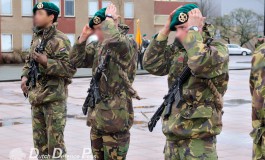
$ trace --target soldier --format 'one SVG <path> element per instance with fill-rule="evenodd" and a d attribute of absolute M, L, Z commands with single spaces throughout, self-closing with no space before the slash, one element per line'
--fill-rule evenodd
<path fill-rule="evenodd" d="M 252 67 L 250 77 L 250 90 L 252 97 L 252 124 L 253 130 L 250 135 L 253 139 L 253 157 L 252 155 L 253 160 L 261 160 L 265 159 L 265 153 L 264 149 L 265 145 L 264 140 L 265 124 L 264 126 L 265 112 L 264 105 L 265 89 L 264 85 L 265 81 L 265 76 L 264 78 L 265 70 L 264 71 L 265 63 L 265 57 L 264 59 L 265 51 L 265 43 L 263 43 L 256 49 L 253 55 L 252 62 Z"/>
<path fill-rule="evenodd" d="M 33 7 L 34 21 L 33 38 L 31 43 L 30 52 L 23 69 L 22 76 L 21 87 L 25 95 L 28 95 L 32 110 L 32 122 L 34 146 L 37 149 L 38 159 L 51 159 L 53 154 L 57 158 L 64 159 L 66 152 L 64 140 L 64 130 L 66 123 L 66 100 L 68 95 L 67 88 L 71 81 L 70 80 L 76 71 L 70 63 L 69 58 L 70 42 L 66 35 L 56 29 L 57 23 L 57 18 L 60 12 L 59 8 L 52 3 L 46 2 L 39 2 Z M 34 72 L 32 64 L 36 62 L 37 69 L 37 77 L 33 75 Z"/>
<path fill-rule="evenodd" d="M 94 76 L 97 68 L 106 57 L 109 50 L 111 57 L 102 76 L 99 81 L 99 89 L 102 100 L 92 108 L 88 109 L 87 125 L 92 127 L 91 130 L 91 146 L 94 159 L 100 160 L 104 159 L 108 160 L 115 159 L 125 159 L 129 147 L 130 135 L 129 129 L 132 127 L 134 115 L 131 97 L 136 97 L 137 93 L 132 89 L 132 85 L 136 71 L 136 45 L 125 35 L 129 28 L 122 25 L 117 25 L 117 20 L 118 16 L 116 12 L 116 8 L 112 3 L 109 6 L 98 11 L 90 21 L 88 25 L 85 26 L 78 40 L 74 45 L 70 55 L 72 61 L 77 68 L 92 68 L 93 74 Z M 98 38 L 99 42 L 92 42 L 86 45 L 86 41 L 92 34 L 96 34 Z"/>
<path fill-rule="evenodd" d="M 162 128 L 163 132 L 166 137 L 166 143 L 164 151 L 166 160 L 217 160 L 216 145 L 216 135 L 220 134 L 222 127 L 222 97 L 227 89 L 228 77 L 228 63 L 229 59 L 227 46 L 219 42 L 212 42 L 214 30 L 212 25 L 203 22 L 205 18 L 202 16 L 200 11 L 195 4 L 187 4 L 172 12 L 162 30 L 156 35 L 147 49 L 144 58 L 144 67 L 149 73 L 160 76 L 168 75 L 168 86 L 171 87 L 173 83 L 181 74 L 187 65 L 191 70 L 191 75 L 187 81 L 183 85 L 183 101 L 177 106 L 174 102 L 169 117 L 162 120 Z M 168 36 L 171 31 L 176 31 L 176 41 L 171 45 L 167 45 L 167 40 Z"/>
<path fill-rule="evenodd" d="M 257 37 L 258 39 L 257 43 L 255 45 L 255 49 L 257 49 L 260 45 L 264 43 L 264 41 L 265 37 L 264 37 L 260 35 L 260 36 Z"/>

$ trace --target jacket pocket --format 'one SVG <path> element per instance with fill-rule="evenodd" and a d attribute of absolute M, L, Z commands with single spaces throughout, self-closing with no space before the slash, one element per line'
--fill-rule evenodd
<path fill-rule="evenodd" d="M 213 136 L 219 134 L 221 131 L 221 116 L 213 106 L 209 105 L 201 104 L 203 105 L 197 105 L 197 107 L 185 105 L 180 109 L 178 111 L 176 114 L 172 115 L 166 120 L 163 121 L 163 132 L 169 139 L 176 140 L 186 139 L 193 138 L 201 138 Z M 174 135 L 174 137 L 173 137 L 169 135 Z"/>
<path fill-rule="evenodd" d="M 201 105 L 196 108 L 188 107 L 185 109 L 181 111 L 181 116 L 185 119 L 189 120 L 194 119 L 201 119 L 199 118 L 207 119 L 212 117 L 213 113 L 213 108 L 210 106 L 205 106 Z"/>
<path fill-rule="evenodd" d="M 129 130 L 132 125 L 130 114 L 128 109 L 129 103 L 127 102 L 127 98 L 117 98 L 117 97 L 112 100 L 109 100 L 105 102 L 101 102 L 92 110 L 90 110 L 88 117 L 88 124 L 89 124 L 97 129 L 106 132 L 104 133 L 109 133 L 124 132 Z"/>
<path fill-rule="evenodd" d="M 46 93 L 46 95 L 43 99 L 43 101 L 44 103 L 49 102 L 51 102 L 63 100 L 67 97 L 66 96 L 65 90 L 66 92 L 64 85 L 64 81 L 60 79 L 52 79 L 48 81 L 47 82 L 44 88 L 44 92 L 42 93 Z"/>

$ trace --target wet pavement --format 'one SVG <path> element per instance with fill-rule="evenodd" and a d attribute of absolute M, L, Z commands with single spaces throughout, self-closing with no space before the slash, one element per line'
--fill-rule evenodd
<path fill-rule="evenodd" d="M 248 86 L 249 70 L 241 70 L 239 71 L 230 71 L 230 75 L 229 88 L 224 98 L 224 112 L 223 121 L 224 125 L 222 133 L 218 137 L 217 149 L 220 160 L 246 160 L 251 159 L 251 151 L 252 141 L 249 135 L 251 128 L 251 99 Z M 161 131 L 161 125 L 160 120 L 152 133 L 149 132 L 147 128 L 148 117 L 151 117 L 162 101 L 162 98 L 167 91 L 166 77 L 160 77 L 149 75 L 138 75 L 135 80 L 134 87 L 143 99 L 141 101 L 133 100 L 135 115 L 135 119 L 134 124 L 131 130 L 131 143 L 127 158 L 129 160 L 148 160 L 152 159 L 159 160 L 163 160 L 163 149 L 165 142 L 165 138 Z M 29 103 L 23 96 L 20 87 L 20 82 L 1 82 L 0 87 L 0 158 L 2 160 L 8 159 L 11 156 L 23 157 L 29 160 L 30 150 L 33 146 L 32 138 L 31 117 L 31 112 Z M 65 138 L 69 159 L 78 159 L 78 156 L 81 156 L 84 148 L 89 149 L 90 145 L 89 134 L 90 128 L 86 126 L 86 118 L 82 114 L 81 109 L 89 83 L 89 78 L 75 79 L 69 87 L 68 109 L 67 124 L 65 131 Z M 92 159 L 92 155 L 88 153 L 88 157 L 79 159 Z"/>
<path fill-rule="evenodd" d="M 0 82 L 12 81 L 16 80 L 14 81 L 20 80 L 21 73 L 23 66 L 23 64 L 12 64 L 4 65 L 0 64 Z M 249 69 L 251 66 L 250 62 L 251 60 L 251 56 L 239 56 L 232 55 L 230 58 L 229 68 L 232 70 L 241 69 Z M 85 68 L 81 68 L 79 69 L 78 69 L 76 74 L 75 75 L 76 78 L 85 77 L 91 77 L 91 69 Z M 136 74 L 140 75 L 148 73 L 144 70 L 138 70 Z"/>

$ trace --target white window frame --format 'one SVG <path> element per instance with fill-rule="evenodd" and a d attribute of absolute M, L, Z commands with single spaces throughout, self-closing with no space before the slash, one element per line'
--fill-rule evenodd
<path fill-rule="evenodd" d="M 76 12 L 75 5 L 75 0 L 73 0 L 74 6 L 74 15 L 66 15 L 66 1 L 68 0 L 64 0 L 64 17 L 75 17 L 75 10 Z"/>
<path fill-rule="evenodd" d="M 29 15 L 23 15 L 23 0 L 21 0 L 21 13 L 22 17 L 29 17 L 33 16 L 32 9 L 33 11 L 33 0 L 31 0 L 31 14 Z"/>
<path fill-rule="evenodd" d="M 135 5 L 133 1 L 125 1 L 124 4 L 124 18 L 127 19 L 134 19 L 135 15 L 133 14 L 135 14 L 134 7 L 135 9 Z M 132 7 L 132 12 L 133 16 L 131 17 L 125 17 L 125 11 L 126 13 L 125 7 L 125 3 L 132 3 L 133 4 Z"/>
<path fill-rule="evenodd" d="M 102 7 L 100 8 L 105 8 L 103 6 L 103 2 L 108 2 L 108 4 L 113 2 L 110 0 L 102 0 Z M 105 7 L 107 7 L 106 5 Z"/>
<path fill-rule="evenodd" d="M 89 2 L 96 2 L 97 4 L 97 9 L 95 10 L 99 10 L 99 4 L 98 0 L 88 0 L 88 5 L 87 3 L 88 9 L 88 16 L 89 18 L 94 16 L 95 13 L 94 13 L 91 15 L 90 15 Z"/>
<path fill-rule="evenodd" d="M 10 6 L 11 4 L 11 13 L 9 14 L 2 14 L 0 11 L 0 15 L 3 16 L 13 16 L 13 0 L 9 0 L 11 1 Z"/>
<path fill-rule="evenodd" d="M 2 53 L 6 53 L 13 52 L 14 48 L 13 47 L 13 34 L 9 33 L 1 33 L 0 37 L 1 35 L 1 45 L 0 43 L 1 47 L 1 51 Z M 11 50 L 7 51 L 3 51 L 2 45 L 3 39 L 2 40 L 2 35 L 11 35 Z"/>
<path fill-rule="evenodd" d="M 167 19 L 168 19 L 168 15 L 160 14 L 158 15 L 154 15 L 154 25 L 164 25 Z M 157 23 L 156 19 L 158 19 L 155 17 L 161 17 L 162 19 L 162 16 L 165 20 L 165 22 Z"/>
<path fill-rule="evenodd" d="M 61 0 L 59 0 L 59 5 L 60 15 L 59 13 L 58 17 L 61 17 L 61 10 L 62 12 L 61 8 L 62 4 L 61 6 Z M 49 0 L 49 2 L 52 2 L 52 0 Z"/>
<path fill-rule="evenodd" d="M 24 46 L 24 41 L 23 36 L 26 35 L 33 35 L 30 33 L 23 33 L 22 36 L 22 47 L 21 46 L 22 50 L 23 51 L 27 51 L 31 48 L 30 47 L 27 49 L 22 48 L 25 47 Z M 31 41 L 32 41 L 32 40 L 31 39 Z M 31 44 L 30 43 L 30 45 L 31 45 Z"/>

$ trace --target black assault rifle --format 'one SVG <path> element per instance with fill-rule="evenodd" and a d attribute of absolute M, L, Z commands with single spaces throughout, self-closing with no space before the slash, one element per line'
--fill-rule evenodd
<path fill-rule="evenodd" d="M 111 57 L 110 54 L 111 51 L 108 48 L 106 56 L 103 62 L 97 68 L 96 72 L 92 78 L 90 82 L 90 87 L 87 92 L 88 94 L 83 105 L 82 110 L 84 115 L 86 115 L 88 110 L 88 107 L 93 108 L 94 108 L 96 104 L 97 104 L 101 101 L 102 97 L 101 97 L 99 88 L 99 84 L 98 84 L 102 75 L 102 74 L 106 69 L 106 67 Z"/>
<path fill-rule="evenodd" d="M 170 116 L 172 108 L 172 105 L 175 101 L 178 108 L 179 104 L 183 102 L 183 94 L 182 92 L 183 88 L 183 84 L 188 80 L 191 75 L 191 71 L 189 67 L 187 65 L 177 78 L 169 90 L 167 95 L 164 96 L 164 101 L 152 117 L 148 124 L 149 131 L 152 132 L 154 127 L 155 127 L 157 122 L 160 118 L 165 108 L 165 110 L 164 119 L 168 119 L 169 115 Z"/>
<path fill-rule="evenodd" d="M 26 83 L 26 86 L 30 88 L 35 88 L 36 86 L 36 82 L 41 79 L 41 74 L 39 69 L 39 65 L 38 62 L 37 62 L 32 58 L 30 58 L 30 63 L 29 61 L 30 65 L 29 68 L 28 79 Z M 44 50 L 44 40 L 42 40 L 40 44 L 36 47 L 35 52 L 42 54 Z M 27 97 L 26 93 L 25 95 L 24 93 L 25 97 Z"/>

